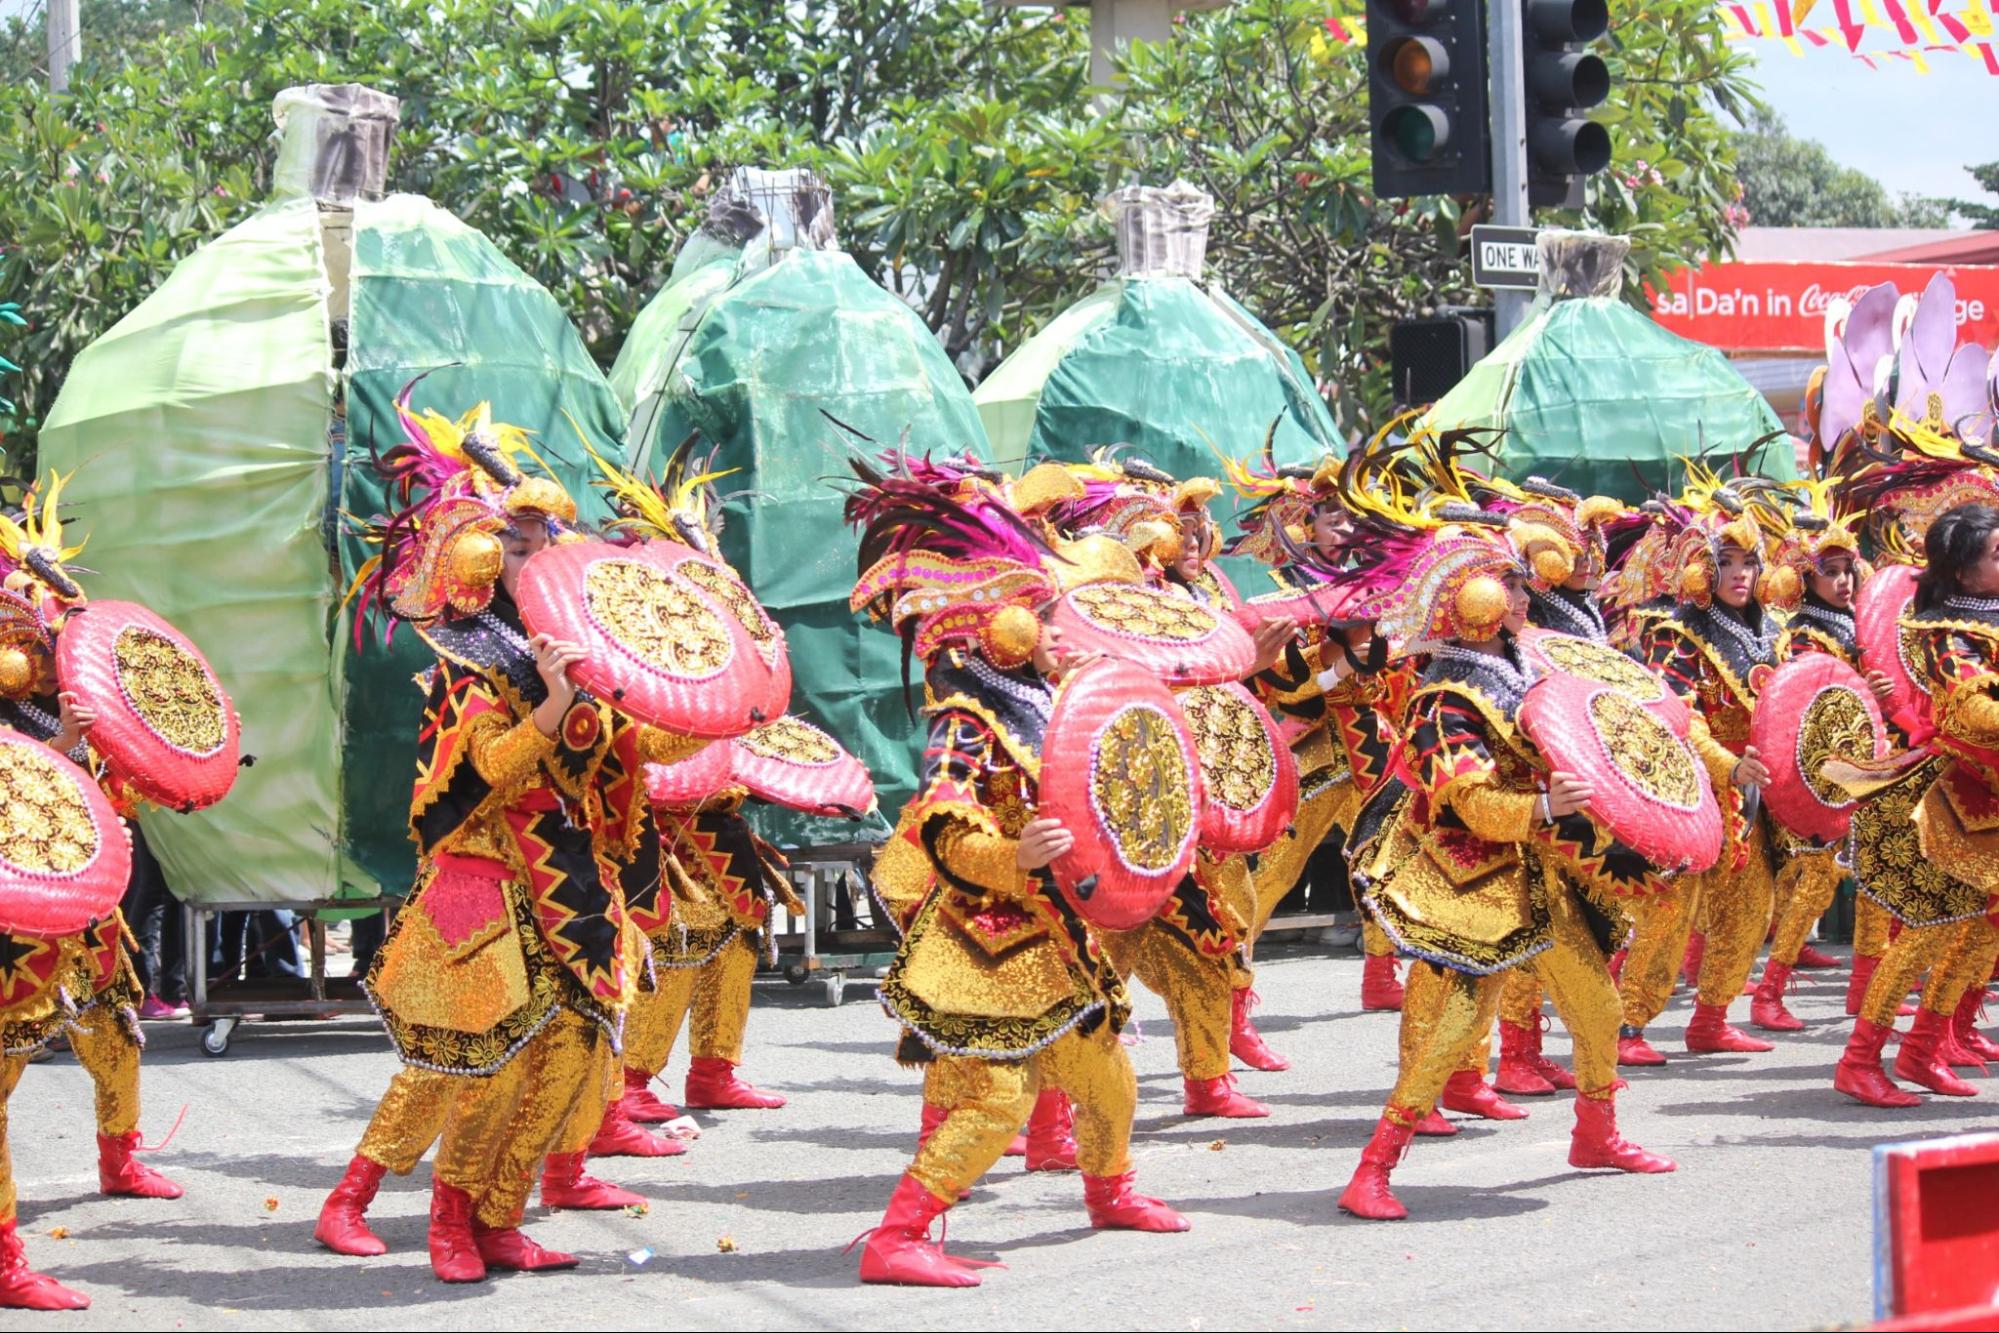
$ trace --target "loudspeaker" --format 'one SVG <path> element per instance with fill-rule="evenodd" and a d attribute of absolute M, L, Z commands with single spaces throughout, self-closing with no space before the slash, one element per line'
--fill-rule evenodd
<path fill-rule="evenodd" d="M 1435 317 L 1397 322 L 1391 329 L 1390 342 L 1393 395 L 1399 407 L 1417 407 L 1433 403 L 1463 379 L 1470 367 L 1489 352 L 1494 342 L 1494 311 L 1483 309 L 1449 309 Z"/>

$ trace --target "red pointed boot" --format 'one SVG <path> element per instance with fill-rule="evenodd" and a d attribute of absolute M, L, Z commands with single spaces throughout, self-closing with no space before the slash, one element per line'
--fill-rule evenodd
<path fill-rule="evenodd" d="M 1537 1029 L 1502 1020 L 1499 1025 L 1501 1044 L 1499 1064 L 1493 1083 L 1498 1092 L 1520 1096 L 1550 1096 L 1556 1091 L 1555 1085 L 1538 1072 L 1531 1060 L 1533 1038 L 1539 1034 Z"/>
<path fill-rule="evenodd" d="M 1230 1054 L 1251 1068 L 1266 1072 L 1279 1072 L 1290 1068 L 1290 1062 L 1269 1047 L 1253 1024 L 1251 1014 L 1258 1001 L 1256 994 L 1248 988 L 1234 990 L 1232 997 L 1232 1021 L 1230 1041 Z"/>
<path fill-rule="evenodd" d="M 640 1124 L 664 1123 L 678 1117 L 681 1113 L 677 1107 L 659 1100 L 651 1087 L 653 1077 L 641 1070 L 626 1068 L 623 1073 L 625 1090 L 620 1100 L 627 1120 Z"/>
<path fill-rule="evenodd" d="M 868 1234 L 858 1269 L 862 1282 L 942 1287 L 975 1287 L 981 1284 L 977 1274 L 946 1256 L 941 1243 L 929 1240 L 929 1225 L 947 1210 L 951 1202 L 938 1198 L 910 1174 L 902 1175 L 880 1223 Z"/>
<path fill-rule="evenodd" d="M 1434 1106 L 1427 1115 L 1413 1125 L 1412 1131 L 1415 1136 L 1432 1137 L 1446 1137 L 1455 1136 L 1459 1131 L 1455 1124 L 1441 1114 Z"/>
<path fill-rule="evenodd" d="M 1835 1089 L 1867 1105 L 1885 1108 L 1903 1108 L 1919 1105 L 1922 1099 L 1897 1087 L 1884 1071 L 1881 1062 L 1882 1053 L 1891 1029 L 1861 1017 L 1856 1022 L 1844 1052 L 1836 1065 L 1833 1083 Z"/>
<path fill-rule="evenodd" d="M 1858 1016 L 1869 983 L 1881 960 L 1880 956 L 1855 953 L 1853 960 L 1845 1000 L 1846 1013 L 1850 1016 Z"/>
<path fill-rule="evenodd" d="M 1361 1003 L 1364 1011 L 1400 1011 L 1404 1001 L 1404 989 L 1397 976 L 1397 960 L 1394 955 L 1370 956 L 1365 958 L 1361 991 Z"/>
<path fill-rule="evenodd" d="M 1543 1052 L 1543 1038 L 1550 1025 L 1545 1015 L 1541 1015 L 1529 1035 L 1530 1041 L 1528 1060 L 1534 1071 L 1560 1091 L 1576 1090 L 1577 1084 L 1574 1075 L 1565 1067 L 1545 1056 Z"/>
<path fill-rule="evenodd" d="M 1617 1128 L 1613 1095 L 1598 1099 L 1579 1095 L 1575 1102 L 1575 1121 L 1568 1160 L 1570 1165 L 1579 1168 L 1605 1168 L 1634 1173 L 1666 1173 L 1676 1170 L 1676 1164 L 1666 1157 L 1648 1152 L 1623 1138 Z"/>
<path fill-rule="evenodd" d="M 1268 1107 L 1235 1091 L 1233 1074 L 1202 1080 L 1183 1078 L 1184 1094 L 1183 1113 L 1192 1117 L 1259 1118 L 1269 1116 Z"/>
<path fill-rule="evenodd" d="M 1441 1095 L 1440 1104 L 1444 1109 L 1494 1120 L 1516 1120 L 1528 1118 L 1528 1112 L 1507 1102 L 1475 1072 L 1461 1069 L 1450 1076 Z"/>
<path fill-rule="evenodd" d="M 576 1255 L 545 1248 L 524 1234 L 517 1226 L 504 1228 L 488 1228 L 475 1222 L 472 1235 L 479 1257 L 489 1270 L 518 1271 L 546 1271 L 573 1268 L 580 1263 Z"/>
<path fill-rule="evenodd" d="M 1160 1200 L 1135 1193 L 1132 1186 L 1135 1173 L 1129 1171 L 1117 1176 L 1083 1176 L 1086 1208 L 1092 1227 L 1098 1229 L 1119 1229 L 1155 1232 L 1184 1232 L 1191 1226 L 1186 1218 Z"/>
<path fill-rule="evenodd" d="M 1077 1147 L 1073 1134 L 1073 1113 L 1068 1097 L 1058 1089 L 1044 1088 L 1039 1094 L 1028 1121 L 1026 1132 L 1025 1169 L 1032 1172 L 1059 1172 L 1078 1170 Z"/>
<path fill-rule="evenodd" d="M 644 1204 L 645 1197 L 584 1174 L 584 1153 L 571 1152 L 562 1154 L 551 1153 L 545 1158 L 540 1183 L 541 1204 L 552 1209 L 609 1210 Z"/>
<path fill-rule="evenodd" d="M 1800 949 L 1795 965 L 1799 969 L 1815 970 L 1836 968 L 1840 963 L 1837 958 L 1822 951 L 1807 942 Z"/>
<path fill-rule="evenodd" d="M 1976 1096 L 1977 1088 L 1954 1074 L 1942 1058 L 1940 1048 L 1949 1021 L 1947 1017 L 1922 1008 L 1915 1017 L 1912 1027 L 1902 1041 L 1893 1067 L 1896 1077 L 1948 1096 Z"/>
<path fill-rule="evenodd" d="M 1985 1061 L 1961 1043 L 1958 1036 L 1956 1015 L 1954 1013 L 1944 1025 L 1938 1048 L 1938 1055 L 1945 1065 L 1954 1069 L 1969 1069 L 1978 1077 L 1986 1076 Z"/>
<path fill-rule="evenodd" d="M 434 1178 L 430 1214 L 428 1246 L 433 1272 L 439 1280 L 450 1283 L 477 1282 L 487 1277 L 486 1265 L 480 1257 L 472 1232 L 473 1205 L 469 1193 Z"/>
<path fill-rule="evenodd" d="M 1793 969 L 1774 960 L 1766 962 L 1761 981 L 1752 1000 L 1751 1019 L 1753 1025 L 1766 1030 L 1781 1031 L 1801 1031 L 1806 1025 L 1786 1008 L 1784 999 L 1793 975 Z"/>
<path fill-rule="evenodd" d="M 1412 1129 L 1384 1116 L 1378 1123 L 1354 1173 L 1337 1203 L 1341 1209 L 1357 1217 L 1372 1220 L 1399 1220 L 1407 1217 L 1407 1210 L 1390 1191 L 1390 1175 L 1408 1148 Z"/>
<path fill-rule="evenodd" d="M 24 1249 L 18 1236 L 16 1218 L 10 1217 L 0 1221 L 0 1307 L 49 1312 L 89 1309 L 90 1300 L 86 1295 L 65 1287 L 54 1278 L 31 1269 L 27 1262 Z"/>
<path fill-rule="evenodd" d="M 1617 1052 L 1617 1062 L 1618 1066 L 1635 1067 L 1664 1066 L 1667 1062 L 1667 1058 L 1648 1043 L 1641 1029 L 1626 1025 L 1620 1028 Z"/>
<path fill-rule="evenodd" d="M 1685 1033 L 1685 1041 L 1688 1051 L 1695 1053 L 1744 1053 L 1767 1052 L 1774 1049 L 1774 1044 L 1750 1036 L 1726 1022 L 1726 1006 L 1697 1003 Z"/>
<path fill-rule="evenodd" d="M 379 1256 L 387 1252 L 386 1244 L 367 1226 L 365 1214 L 387 1170 L 381 1165 L 357 1153 L 351 1160 L 343 1176 L 324 1202 L 314 1233 L 315 1240 L 337 1253 L 355 1257 Z"/>
<path fill-rule="evenodd" d="M 1999 1043 L 1992 1042 L 1979 1031 L 1977 1024 L 1982 1014 L 1985 997 L 1983 987 L 1972 987 L 1967 990 L 1953 1016 L 1952 1031 L 1957 1044 L 1973 1056 L 1983 1061 L 1999 1061 Z"/>
<path fill-rule="evenodd" d="M 162 1199 L 180 1198 L 183 1192 L 182 1188 L 162 1174 L 137 1160 L 134 1154 L 141 1146 L 140 1134 L 134 1129 L 116 1137 L 98 1133 L 100 1192 L 106 1195 Z"/>
<path fill-rule="evenodd" d="M 686 1152 L 686 1145 L 677 1139 L 655 1135 L 629 1119 L 625 1112 L 623 1098 L 608 1104 L 598 1130 L 587 1148 L 587 1155 L 597 1157 L 627 1156 L 648 1158 L 676 1156 Z"/>
<path fill-rule="evenodd" d="M 722 1057 L 695 1057 L 691 1062 L 686 1082 L 684 1101 L 687 1107 L 695 1109 L 775 1109 L 786 1105 L 786 1097 L 762 1091 L 737 1078 L 734 1064 Z"/>

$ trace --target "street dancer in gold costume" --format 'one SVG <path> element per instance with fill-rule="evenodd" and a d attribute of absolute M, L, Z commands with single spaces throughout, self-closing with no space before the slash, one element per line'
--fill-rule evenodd
<path fill-rule="evenodd" d="M 364 614 L 376 605 L 414 627 L 439 658 L 430 675 L 409 827 L 421 853 L 417 887 L 372 967 L 368 986 L 405 1067 L 392 1082 L 347 1172 L 324 1206 L 315 1236 L 343 1254 L 382 1253 L 363 1215 L 385 1170 L 408 1171 L 439 1134 L 428 1238 L 432 1268 L 442 1281 L 479 1281 L 489 1270 L 573 1267 L 575 1257 L 544 1249 L 518 1230 L 538 1170 L 550 1206 L 620 1207 L 638 1199 L 582 1175 L 584 1154 L 619 1075 L 618 1038 L 644 956 L 624 902 L 659 876 L 659 852 L 642 785 L 642 765 L 685 758 L 702 744 L 636 725 L 576 687 L 568 672 L 582 657 L 576 645 L 524 633 L 513 596 L 522 566 L 575 522 L 575 504 L 556 482 L 517 470 L 526 442 L 519 430 L 492 422 L 483 403 L 456 422 L 409 407 L 412 384 L 397 402 L 408 441 L 383 456 L 384 473 L 405 510 L 378 529 L 385 545 L 378 564 L 363 573 Z"/>
<path fill-rule="evenodd" d="M 1673 1163 L 1635 1147 L 1618 1135 L 1614 1114 L 1617 1005 L 1601 945 L 1557 863 L 1565 840 L 1561 824 L 1584 808 L 1593 791 L 1580 777 L 1551 768 L 1519 731 L 1515 717 L 1530 681 L 1513 639 L 1527 622 L 1526 569 L 1502 531 L 1504 517 L 1457 503 L 1412 510 L 1391 490 L 1374 503 L 1372 543 L 1382 567 L 1404 575 L 1381 609 L 1381 630 L 1410 650 L 1430 650 L 1430 660 L 1406 714 L 1405 764 L 1414 786 L 1382 837 L 1363 847 L 1357 870 L 1367 902 L 1402 949 L 1414 956 L 1403 1012 L 1399 1077 L 1339 1206 L 1357 1216 L 1386 1220 L 1407 1216 L 1389 1188 L 1389 1175 L 1449 1081 L 1490 1033 L 1507 971 L 1543 954 L 1543 977 L 1575 1036 L 1578 1092 L 1569 1163 L 1640 1172 L 1670 1171 Z"/>
<path fill-rule="evenodd" d="M 929 736 L 920 791 L 899 822 L 931 863 L 936 881 L 915 910 L 881 989 L 882 1004 L 903 1030 L 899 1059 L 926 1065 L 925 1099 L 942 1111 L 867 1240 L 859 1268 L 862 1281 L 941 1286 L 978 1286 L 978 1272 L 928 1239 L 928 1228 L 999 1158 L 1028 1117 L 1044 1082 L 1065 1090 L 1074 1104 L 1076 1155 L 1092 1225 L 1158 1231 L 1184 1230 L 1187 1221 L 1166 1205 L 1133 1192 L 1129 1141 L 1137 1083 L 1118 1034 L 1130 1012 L 1124 988 L 1096 936 L 1053 887 L 1045 868 L 1074 842 L 1060 822 L 1035 815 L 1041 737 L 1052 703 L 1059 637 L 1042 626 L 1036 609 L 1056 595 L 1046 544 L 993 493 L 934 484 L 901 468 L 886 474 L 856 463 L 862 484 L 849 503 L 849 520 L 862 529 L 860 569 L 852 603 L 901 630 L 909 652 L 924 663 Z"/>
<path fill-rule="evenodd" d="M 1757 689 L 1776 663 L 1777 624 L 1756 599 L 1766 536 L 1743 496 L 1698 468 L 1694 484 L 1682 498 L 1664 505 L 1659 521 L 1671 537 L 1644 555 L 1666 561 L 1678 601 L 1672 614 L 1651 618 L 1646 631 L 1645 658 L 1694 713 L 1692 738 L 1724 809 L 1725 844 L 1714 869 L 1679 879 L 1663 894 L 1634 903 L 1635 932 L 1619 977 L 1624 1019 L 1618 1059 L 1624 1065 L 1662 1065 L 1666 1060 L 1644 1038 L 1644 1028 L 1664 1010 L 1698 910 L 1708 937 L 1694 1013 L 1685 1036 L 1692 1052 L 1757 1052 L 1772 1046 L 1727 1024 L 1727 1006 L 1742 993 L 1772 919 L 1776 890 L 1770 822 L 1754 793 L 1769 777 L 1748 738 Z M 1647 586 L 1651 577 L 1631 570 L 1621 587 Z"/>
<path fill-rule="evenodd" d="M 1388 662 L 1386 645 L 1366 619 L 1304 622 L 1276 661 L 1254 678 L 1253 689 L 1290 735 L 1300 774 L 1299 816 L 1284 838 L 1257 858 L 1257 895 L 1264 918 L 1299 884 L 1312 857 L 1339 830 L 1350 830 L 1367 797 L 1386 779 L 1402 705 L 1415 679 L 1410 664 Z M 1241 532 L 1227 553 L 1261 559 L 1282 591 L 1310 590 L 1315 584 L 1304 563 L 1337 561 L 1350 519 L 1338 491 L 1339 460 L 1329 458 L 1316 468 L 1228 465 L 1229 483 L 1249 505 L 1239 518 Z M 1393 947 L 1377 923 L 1361 910 L 1364 961 L 1360 999 L 1363 1011 L 1397 1011 L 1404 1001 Z"/>
<path fill-rule="evenodd" d="M 12 1172 L 4 1151 L 5 1105 L 34 1055 L 64 1035 L 94 1085 L 99 1191 L 105 1195 L 173 1200 L 183 1195 L 180 1186 L 133 1156 L 143 1149 L 139 1127 L 142 1036 L 137 1009 L 143 997 L 131 957 L 134 943 L 120 911 L 115 908 L 83 932 L 54 938 L 0 932 L 0 1308 L 86 1309 L 89 1299 L 28 1268 L 17 1233 Z M 122 817 L 133 815 L 141 800 L 110 773 L 90 747 L 96 713 L 75 694 L 57 691 L 53 653 L 64 622 L 88 600 L 66 563 L 82 552 L 82 544 L 66 549 L 58 507 L 63 478 L 55 477 L 41 500 L 30 490 L 19 520 L 0 517 L 0 725 L 46 743 L 93 775 Z M 128 828 L 135 856 L 144 854 L 142 841 Z"/>

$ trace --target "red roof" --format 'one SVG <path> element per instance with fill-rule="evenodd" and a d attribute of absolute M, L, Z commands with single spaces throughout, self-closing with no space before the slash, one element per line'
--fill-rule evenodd
<path fill-rule="evenodd" d="M 1874 252 L 1854 258 L 1880 262 L 1909 262 L 1957 265 L 1999 265 L 1999 230 L 1985 230 L 1959 236 Z"/>

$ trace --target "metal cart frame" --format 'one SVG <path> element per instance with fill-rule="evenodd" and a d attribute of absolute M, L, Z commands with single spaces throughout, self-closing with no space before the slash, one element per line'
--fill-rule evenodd
<path fill-rule="evenodd" d="M 185 902 L 185 919 L 188 996 L 192 1023 L 206 1026 L 199 1043 L 205 1056 L 220 1057 L 228 1052 L 235 1029 L 248 1017 L 329 1017 L 374 1013 L 357 977 L 328 978 L 326 971 L 326 923 L 320 913 L 378 907 L 391 919 L 403 900 L 386 896 L 378 899 L 318 899 L 305 901 Z M 304 919 L 308 927 L 308 973 L 305 978 L 226 983 L 219 996 L 210 994 L 208 924 L 212 918 L 227 912 L 260 912 L 286 910 Z"/>

